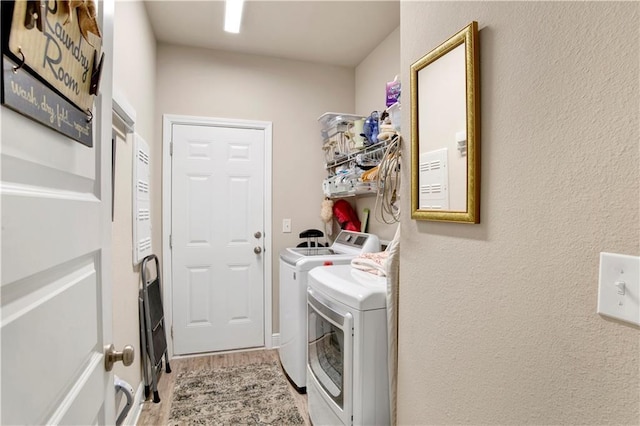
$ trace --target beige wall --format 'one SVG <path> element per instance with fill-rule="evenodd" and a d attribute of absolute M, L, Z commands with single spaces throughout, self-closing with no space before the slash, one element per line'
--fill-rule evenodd
<path fill-rule="evenodd" d="M 117 142 L 116 155 L 114 218 L 112 230 L 113 306 L 113 337 L 116 348 L 120 349 L 127 344 L 133 345 L 136 353 L 135 365 L 127 368 L 118 362 L 114 368 L 115 374 L 128 382 L 136 389 L 141 381 L 141 354 L 139 341 L 138 290 L 140 286 L 140 267 L 133 267 L 132 242 L 132 178 L 133 138 L 131 134 L 125 139 L 119 138 Z M 119 91 L 136 111 L 135 130 L 151 145 L 152 161 L 157 168 L 160 162 L 153 145 L 154 135 L 155 38 L 147 19 L 143 2 L 127 2 L 117 1 L 115 6 L 114 51 L 114 91 Z M 161 239 L 160 230 L 159 183 L 153 182 L 151 188 L 152 199 L 155 208 L 152 213 L 153 227 L 153 252 L 160 255 Z"/>
<path fill-rule="evenodd" d="M 402 80 L 408 81 L 410 64 L 475 19 L 480 26 L 482 160 L 481 225 L 417 222 L 410 219 L 410 185 L 403 185 L 401 276 L 399 314 L 399 424 L 638 424 L 640 416 L 640 328 L 596 315 L 599 254 L 602 250 L 640 256 L 639 63 L 639 3 L 461 3 L 403 2 L 401 6 Z M 405 143 L 402 154 L 409 159 L 410 147 Z M 402 175 L 408 183 L 410 169 L 405 167 Z M 403 128 L 410 126 L 409 116 L 403 116 Z"/>
<path fill-rule="evenodd" d="M 354 77 L 352 69 L 279 59 L 160 44 L 158 48 L 157 79 L 156 129 L 161 130 L 162 114 L 173 114 L 269 121 L 273 123 L 272 203 L 273 257 L 273 329 L 275 334 L 279 329 L 279 266 L 278 262 L 280 249 L 297 245 L 300 241 L 297 234 L 308 228 L 324 229 L 319 215 L 323 197 L 321 185 L 324 174 L 320 132 L 317 118 L 326 111 L 352 111 L 354 107 Z M 292 233 L 281 233 L 283 218 L 292 218 Z"/>
<path fill-rule="evenodd" d="M 393 80 L 397 74 L 400 79 L 400 27 L 398 27 L 385 38 L 355 69 L 355 113 L 365 116 L 369 115 L 373 110 L 381 111 L 386 108 L 386 83 Z"/>
<path fill-rule="evenodd" d="M 355 69 L 355 113 L 366 117 L 374 110 L 381 111 L 386 108 L 386 83 L 393 80 L 395 76 L 400 74 L 400 26 L 383 40 Z M 395 234 L 396 225 L 388 225 L 376 219 L 375 206 L 375 197 L 359 197 L 356 202 L 357 213 L 361 216 L 364 208 L 370 208 L 368 232 L 376 234 L 382 239 L 391 240 Z"/>

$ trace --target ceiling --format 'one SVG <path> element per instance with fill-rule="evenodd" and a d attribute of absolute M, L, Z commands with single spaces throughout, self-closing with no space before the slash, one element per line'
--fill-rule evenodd
<path fill-rule="evenodd" d="M 350 67 L 355 67 L 382 41 L 400 25 L 400 1 L 392 1 L 249 1 L 245 2 L 240 34 L 225 33 L 223 29 L 225 5 L 224 1 L 177 1 L 149 1 L 145 2 L 152 28 L 158 41 L 173 44 L 306 61 Z"/>

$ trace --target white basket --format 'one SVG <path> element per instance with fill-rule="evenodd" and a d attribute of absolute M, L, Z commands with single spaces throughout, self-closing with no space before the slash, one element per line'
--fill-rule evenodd
<path fill-rule="evenodd" d="M 321 125 L 323 130 L 329 132 L 331 128 L 336 127 L 338 131 L 341 130 L 337 127 L 340 125 L 347 125 L 357 120 L 367 118 L 352 114 L 331 112 L 327 112 L 322 115 L 318 118 L 318 121 Z"/>

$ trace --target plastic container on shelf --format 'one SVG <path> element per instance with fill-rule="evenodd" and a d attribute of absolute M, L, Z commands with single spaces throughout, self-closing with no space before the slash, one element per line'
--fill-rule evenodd
<path fill-rule="evenodd" d="M 323 181 L 323 192 L 325 196 L 329 197 L 346 196 L 355 195 L 355 191 L 354 184 L 353 180 L 348 179 L 344 179 L 340 176 L 335 176 L 327 178 Z"/>
<path fill-rule="evenodd" d="M 335 145 L 331 142 L 326 142 L 323 146 L 322 150 L 323 149 L 325 157 L 325 166 L 334 161 L 335 157 Z"/>
<path fill-rule="evenodd" d="M 340 124 L 341 126 L 352 124 L 355 120 L 365 119 L 366 117 L 361 116 L 353 114 L 332 112 L 326 112 L 319 117 L 318 121 L 321 125 L 323 130 L 328 131 L 334 127 L 340 132 Z M 343 131 L 347 131 L 345 127 Z"/>
<path fill-rule="evenodd" d="M 332 190 L 332 186 L 334 182 L 335 177 L 330 177 L 325 179 L 324 178 L 322 185 L 324 195 L 328 197 L 331 197 L 333 192 Z"/>
<path fill-rule="evenodd" d="M 374 181 L 370 182 L 366 182 L 358 181 L 354 186 L 355 194 L 358 195 L 366 195 L 370 194 L 372 195 L 376 194 L 377 190 L 377 183 Z"/>
<path fill-rule="evenodd" d="M 358 178 L 345 181 L 340 181 L 340 176 L 334 176 L 324 179 L 322 184 L 323 192 L 326 197 L 335 198 L 352 196 L 375 195 L 377 192 L 377 186 L 376 182 L 363 182 L 357 179 Z"/>
<path fill-rule="evenodd" d="M 401 105 L 399 101 L 392 105 L 387 108 L 387 112 L 388 112 L 391 119 L 391 123 L 396 131 L 399 132 L 401 128 Z"/>
<path fill-rule="evenodd" d="M 339 138 L 350 130 L 353 126 L 349 123 L 344 123 L 340 122 L 334 126 L 327 129 L 322 129 L 321 132 L 322 137 L 325 142 L 334 139 Z"/>

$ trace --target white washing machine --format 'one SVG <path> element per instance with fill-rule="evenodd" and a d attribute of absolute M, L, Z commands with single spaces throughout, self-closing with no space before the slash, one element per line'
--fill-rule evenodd
<path fill-rule="evenodd" d="M 309 272 L 308 295 L 308 346 L 307 385 L 309 416 L 313 425 L 386 425 L 390 423 L 387 356 L 387 341 L 386 278 L 355 269 L 348 265 L 316 267 Z"/>
<path fill-rule="evenodd" d="M 304 393 L 306 389 L 307 332 L 306 323 L 307 313 L 306 309 L 307 279 L 309 270 L 326 263 L 335 264 L 349 264 L 352 259 L 361 253 L 380 251 L 380 243 L 378 237 L 372 234 L 361 233 L 343 230 L 339 234 L 331 247 L 319 247 L 287 248 L 280 252 L 280 336 L 279 357 L 284 370 L 290 381 L 300 393 Z"/>

